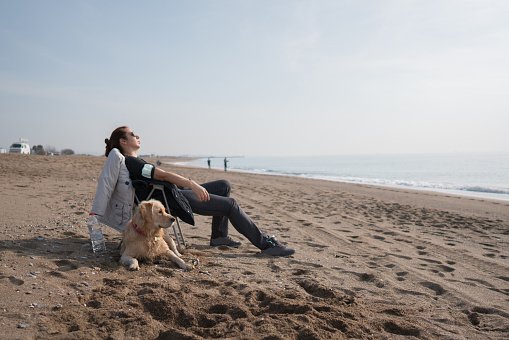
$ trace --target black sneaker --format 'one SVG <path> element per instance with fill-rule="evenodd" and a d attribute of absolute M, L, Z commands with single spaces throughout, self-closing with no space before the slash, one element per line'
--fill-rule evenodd
<path fill-rule="evenodd" d="M 292 255 L 295 253 L 295 249 L 289 248 L 287 248 L 280 244 L 278 240 L 277 240 L 274 235 L 267 240 L 267 244 L 266 248 L 262 250 L 262 253 L 267 255 L 274 256 L 279 256 L 283 257 Z"/>
<path fill-rule="evenodd" d="M 231 237 L 227 236 L 226 237 L 222 237 L 210 240 L 210 246 L 214 247 L 221 246 L 227 246 L 236 248 L 241 246 L 242 244 L 242 242 L 233 240 Z"/>

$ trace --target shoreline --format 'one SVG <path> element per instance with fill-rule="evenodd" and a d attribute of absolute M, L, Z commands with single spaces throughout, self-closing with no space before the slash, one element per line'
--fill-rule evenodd
<path fill-rule="evenodd" d="M 119 255 L 115 249 L 121 234 L 107 227 L 103 229 L 108 250 L 107 254 L 95 255 L 91 252 L 86 222 L 105 157 L 83 156 L 55 157 L 0 155 L 3 203 L 0 207 L 3 218 L 0 222 L 0 293 L 4 297 L 0 305 L 0 324 L 7 339 L 111 338 L 142 337 L 152 339 L 176 336 L 188 339 L 211 338 L 307 338 L 311 339 L 346 338 L 386 339 L 395 337 L 469 339 L 505 339 L 509 331 L 509 203 L 410 190 L 282 176 L 274 176 L 164 164 L 161 168 L 204 182 L 225 178 L 232 183 L 232 195 L 263 232 L 275 235 L 284 244 L 297 249 L 297 254 L 287 258 L 275 258 L 263 255 L 230 225 L 230 236 L 245 243 L 239 248 L 209 247 L 211 218 L 196 215 L 196 226 L 183 225 L 185 237 L 191 247 L 206 253 L 195 270 L 185 273 L 168 261 L 142 264 L 139 272 L 130 272 L 118 263 Z"/>
<path fill-rule="evenodd" d="M 248 169 L 236 168 L 229 168 L 230 171 L 235 171 L 258 174 L 262 174 L 278 176 L 289 176 L 301 178 L 309 178 L 336 182 L 371 185 L 402 189 L 408 189 L 430 191 L 461 196 L 474 197 L 504 201 L 509 201 L 509 189 L 502 185 L 501 187 L 492 187 L 488 184 L 484 185 L 459 183 L 436 182 L 416 179 L 386 179 L 382 178 L 360 177 L 358 178 L 349 176 L 326 174 L 317 174 L 315 169 L 309 173 L 303 168 L 294 168 L 295 173 L 285 171 L 280 163 L 273 168 L 269 165 L 262 166 L 258 169 L 254 168 L 252 163 L 248 163 Z M 197 165 L 191 165 L 205 169 L 208 167 L 204 163 L 205 158 L 201 158 L 196 161 Z M 212 169 L 220 170 L 223 168 L 216 166 Z M 392 178 L 390 174 L 386 174 L 388 178 Z M 262 157 L 262 163 L 265 162 Z M 273 170 L 278 168 L 280 170 Z M 333 172 L 335 170 L 328 170 Z"/>
<path fill-rule="evenodd" d="M 220 169 L 209 169 L 201 167 L 182 164 L 167 164 L 167 165 L 185 169 L 209 171 L 217 172 L 219 178 L 223 174 L 229 174 L 236 173 L 240 175 L 244 174 L 263 177 L 267 176 L 269 182 L 271 177 L 280 177 L 306 181 L 335 184 L 346 187 L 346 190 L 352 190 L 367 193 L 377 192 L 380 193 L 393 193 L 388 195 L 382 195 L 378 198 L 389 200 L 395 200 L 399 203 L 404 203 L 406 199 L 408 203 L 413 204 L 428 205 L 437 208 L 444 208 L 443 201 L 458 202 L 453 204 L 446 204 L 446 208 L 450 209 L 454 209 L 461 212 L 468 213 L 469 208 L 461 208 L 462 205 L 471 206 L 470 202 L 477 202 L 482 205 L 491 205 L 505 207 L 509 207 L 509 201 L 486 197 L 464 195 L 453 192 L 442 192 L 430 189 L 406 188 L 372 184 L 346 182 L 315 178 L 278 174 L 265 174 L 247 171 L 229 170 L 226 172 Z M 503 214 L 503 218 L 509 219 L 509 211 Z M 478 209 L 472 209 L 478 214 L 484 214 Z M 365 188 L 361 190 L 357 190 L 352 188 Z M 487 208 L 488 212 L 494 210 Z M 436 199 L 438 203 L 432 203 Z M 180 170 L 172 170 L 177 172 Z"/>

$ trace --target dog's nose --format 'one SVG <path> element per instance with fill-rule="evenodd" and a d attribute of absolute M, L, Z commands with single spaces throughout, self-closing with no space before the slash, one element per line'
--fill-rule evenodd
<path fill-rule="evenodd" d="M 175 223 L 175 218 L 173 217 L 172 216 L 170 220 L 172 224 L 174 221 Z"/>

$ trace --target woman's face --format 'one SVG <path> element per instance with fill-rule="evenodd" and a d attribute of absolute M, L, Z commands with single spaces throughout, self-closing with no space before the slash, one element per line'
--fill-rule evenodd
<path fill-rule="evenodd" d="M 134 133 L 131 129 L 128 129 L 126 132 L 126 138 L 125 138 L 127 142 L 127 147 L 135 150 L 139 149 L 141 145 L 140 143 L 139 136 L 135 134 Z"/>

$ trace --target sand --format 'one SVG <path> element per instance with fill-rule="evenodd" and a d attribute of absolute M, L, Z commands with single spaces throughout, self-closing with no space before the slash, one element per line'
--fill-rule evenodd
<path fill-rule="evenodd" d="M 230 235 L 245 242 L 240 248 L 209 248 L 210 217 L 196 216 L 196 226 L 182 224 L 190 247 L 209 254 L 198 258 L 199 264 L 193 271 L 184 272 L 168 261 L 141 264 L 140 272 L 131 272 L 118 264 L 119 254 L 115 249 L 121 234 L 108 227 L 104 228 L 108 253 L 96 256 L 91 251 L 86 224 L 104 157 L 84 156 L 63 156 L 53 157 L 0 154 L 1 203 L 0 238 L 0 326 L 4 339 L 194 339 L 207 338 L 258 339 L 508 339 L 509 333 L 509 202 L 467 198 L 434 193 L 276 176 L 268 176 L 185 167 L 163 164 L 163 168 L 203 182 L 225 178 L 232 183 L 233 195 L 263 231 L 277 236 L 282 242 L 298 250 L 294 256 L 282 259 L 265 256 L 232 228 Z M 188 256 L 185 261 L 197 261 Z"/>

